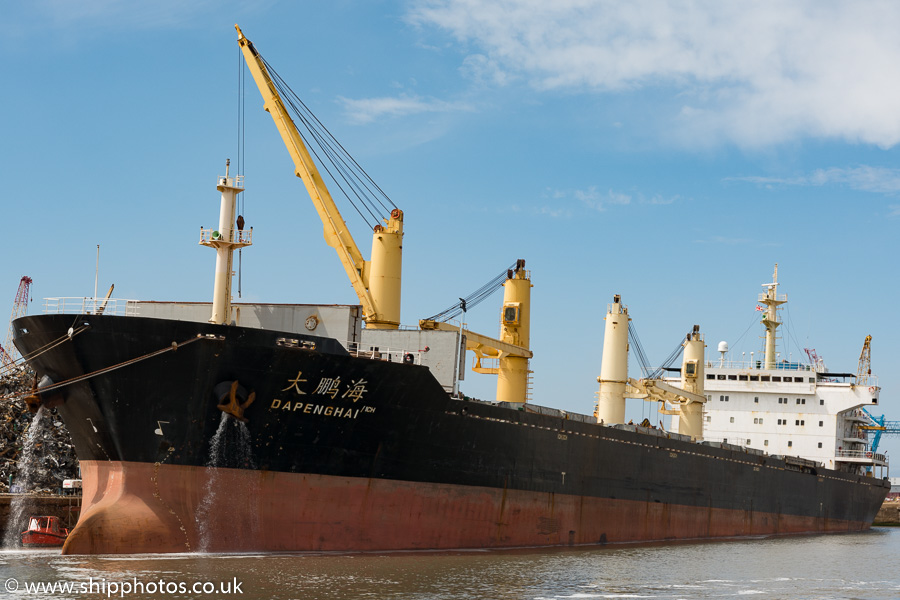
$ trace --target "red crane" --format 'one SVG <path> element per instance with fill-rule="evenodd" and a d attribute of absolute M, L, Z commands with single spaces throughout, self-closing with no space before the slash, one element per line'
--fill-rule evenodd
<path fill-rule="evenodd" d="M 9 368 L 19 356 L 18 352 L 13 343 L 13 332 L 12 321 L 21 316 L 24 316 L 27 312 L 27 307 L 30 297 L 30 287 L 32 283 L 32 279 L 27 276 L 23 276 L 20 280 L 14 303 L 7 337 L 0 353 L 0 359 L 5 367 Z"/>

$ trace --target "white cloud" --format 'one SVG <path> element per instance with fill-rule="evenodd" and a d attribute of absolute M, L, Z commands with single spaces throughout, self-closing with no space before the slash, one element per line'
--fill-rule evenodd
<path fill-rule="evenodd" d="M 545 190 L 544 197 L 552 201 L 552 205 L 544 205 L 538 209 L 538 213 L 556 217 L 571 217 L 574 213 L 573 200 L 577 203 L 592 210 L 603 211 L 612 206 L 622 206 L 631 204 L 635 197 L 629 194 L 613 190 L 601 191 L 595 186 L 591 186 L 584 190 L 569 190 L 549 189 Z M 641 194 L 637 194 L 637 199 L 640 203 L 657 204 L 671 204 L 677 197 L 667 201 L 658 196 L 646 201 Z"/>
<path fill-rule="evenodd" d="M 501 86 L 507 85 L 511 81 L 512 77 L 500 68 L 497 62 L 481 54 L 475 54 L 465 57 L 459 71 L 467 78 L 480 83 L 491 83 Z"/>
<path fill-rule="evenodd" d="M 844 185 L 852 189 L 888 195 L 895 195 L 900 193 L 900 169 L 892 169 L 880 167 L 862 166 L 851 168 L 836 168 L 818 169 L 809 174 L 786 178 L 753 176 L 728 178 L 732 181 L 743 181 L 760 184 L 769 187 L 777 185 L 788 186 L 809 186 Z"/>
<path fill-rule="evenodd" d="M 708 144 L 726 140 L 750 148 L 808 137 L 834 139 L 892 147 L 900 141 L 900 80 L 892 75 L 900 61 L 900 3 L 880 2 L 858 3 L 834 0 L 757 1 L 685 0 L 668 2 L 597 0 L 497 0 L 418 0 L 409 10 L 408 21 L 422 27 L 437 27 L 450 33 L 472 51 L 464 63 L 473 75 L 485 80 L 485 72 L 498 83 L 520 76 L 540 90 L 589 90 L 606 93 L 651 88 L 671 91 L 669 112 L 663 116 L 683 143 Z"/>
<path fill-rule="evenodd" d="M 586 190 L 575 190 L 573 194 L 575 198 L 590 208 L 601 211 L 606 209 L 607 205 L 626 205 L 631 203 L 631 196 L 620 192 L 616 192 L 610 189 L 605 193 L 599 192 L 595 186 L 591 186 Z"/>
<path fill-rule="evenodd" d="M 342 104 L 349 119 L 356 123 L 367 123 L 382 117 L 393 117 L 424 113 L 440 113 L 471 110 L 470 106 L 461 102 L 449 102 L 431 98 L 423 98 L 416 96 L 402 96 L 374 98 L 352 99 L 338 96 L 338 101 Z"/>

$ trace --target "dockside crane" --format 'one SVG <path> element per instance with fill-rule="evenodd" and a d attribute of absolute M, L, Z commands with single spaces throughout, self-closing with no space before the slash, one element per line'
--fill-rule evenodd
<path fill-rule="evenodd" d="M 856 383 L 863 386 L 868 385 L 868 380 L 871 375 L 871 346 L 872 336 L 867 334 L 863 346 L 859 359 Z"/>
<path fill-rule="evenodd" d="M 30 288 L 33 281 L 31 277 L 23 276 L 20 280 L 13 306 L 11 317 L 9 323 L 8 334 L 2 347 L 0 347 L 0 360 L 6 369 L 11 368 L 19 357 L 19 354 L 13 342 L 14 336 L 12 322 L 27 313 L 27 308 L 30 297 Z"/>
<path fill-rule="evenodd" d="M 303 182 L 323 224 L 325 241 L 336 251 L 362 306 L 366 327 L 376 329 L 399 329 L 400 318 L 403 212 L 394 206 L 388 218 L 374 226 L 371 260 L 366 261 L 353 238 L 284 102 L 279 89 L 286 90 L 284 86 L 274 80 L 271 69 L 248 38 L 244 36 L 240 28 L 235 25 L 242 54 L 264 101 L 264 108 L 271 116 L 294 163 L 295 173 Z"/>
<path fill-rule="evenodd" d="M 877 451 L 880 441 L 883 435 L 892 436 L 900 436 L 900 421 L 887 421 L 884 415 L 877 417 L 873 415 L 864 407 L 861 408 L 873 423 L 869 425 L 860 425 L 858 429 L 870 431 L 873 431 L 874 433 L 870 446 L 870 450 L 873 454 Z"/>

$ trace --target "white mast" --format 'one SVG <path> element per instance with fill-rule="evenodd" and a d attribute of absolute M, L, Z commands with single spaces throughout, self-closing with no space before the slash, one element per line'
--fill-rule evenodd
<path fill-rule="evenodd" d="M 209 323 L 224 324 L 231 322 L 231 288 L 233 272 L 233 249 L 251 245 L 252 227 L 249 232 L 243 232 L 243 219 L 239 216 L 237 229 L 234 228 L 236 196 L 243 191 L 243 175 L 229 176 L 230 160 L 226 160 L 226 175 L 218 178 L 217 190 L 221 191 L 219 225 L 217 230 L 201 229 L 200 244 L 215 248 L 217 253 L 212 311 Z"/>

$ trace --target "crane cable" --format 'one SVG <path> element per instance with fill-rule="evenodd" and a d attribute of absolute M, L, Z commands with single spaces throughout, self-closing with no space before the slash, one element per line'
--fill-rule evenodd
<path fill-rule="evenodd" d="M 642 372 L 645 379 L 660 379 L 664 371 L 674 363 L 683 350 L 683 344 L 680 340 L 676 347 L 667 357 L 663 362 L 661 366 L 653 370 L 638 336 L 634 322 L 629 320 L 628 325 L 628 335 L 631 346 L 633 346 Z M 686 336 L 682 336 L 681 340 L 687 339 Z M 687 335 L 689 335 L 694 330 L 690 330 Z"/>
<path fill-rule="evenodd" d="M 490 280 L 482 286 L 465 298 L 460 298 L 460 302 L 453 305 L 425 320 L 445 322 L 458 316 L 472 307 L 476 306 L 496 292 L 509 277 L 510 272 L 517 272 L 521 269 L 519 261 L 518 261 Z"/>
<path fill-rule="evenodd" d="M 265 59 L 260 55 L 274 85 L 286 106 L 306 129 L 307 135 L 298 129 L 299 134 L 318 162 L 364 221 L 372 228 L 381 222 L 377 213 L 382 211 L 389 213 L 397 207 L 391 199 L 374 181 Z M 370 218 L 365 217 L 364 212 L 368 214 Z"/>
<path fill-rule="evenodd" d="M 238 48 L 238 76 L 237 81 L 238 85 L 237 96 L 237 146 L 236 173 L 245 177 L 245 70 L 245 60 L 242 52 Z M 238 277 L 238 298 L 242 297 L 242 246 L 238 250 L 239 257 L 237 273 Z M 238 195 L 238 216 L 244 216 L 246 190 Z"/>

